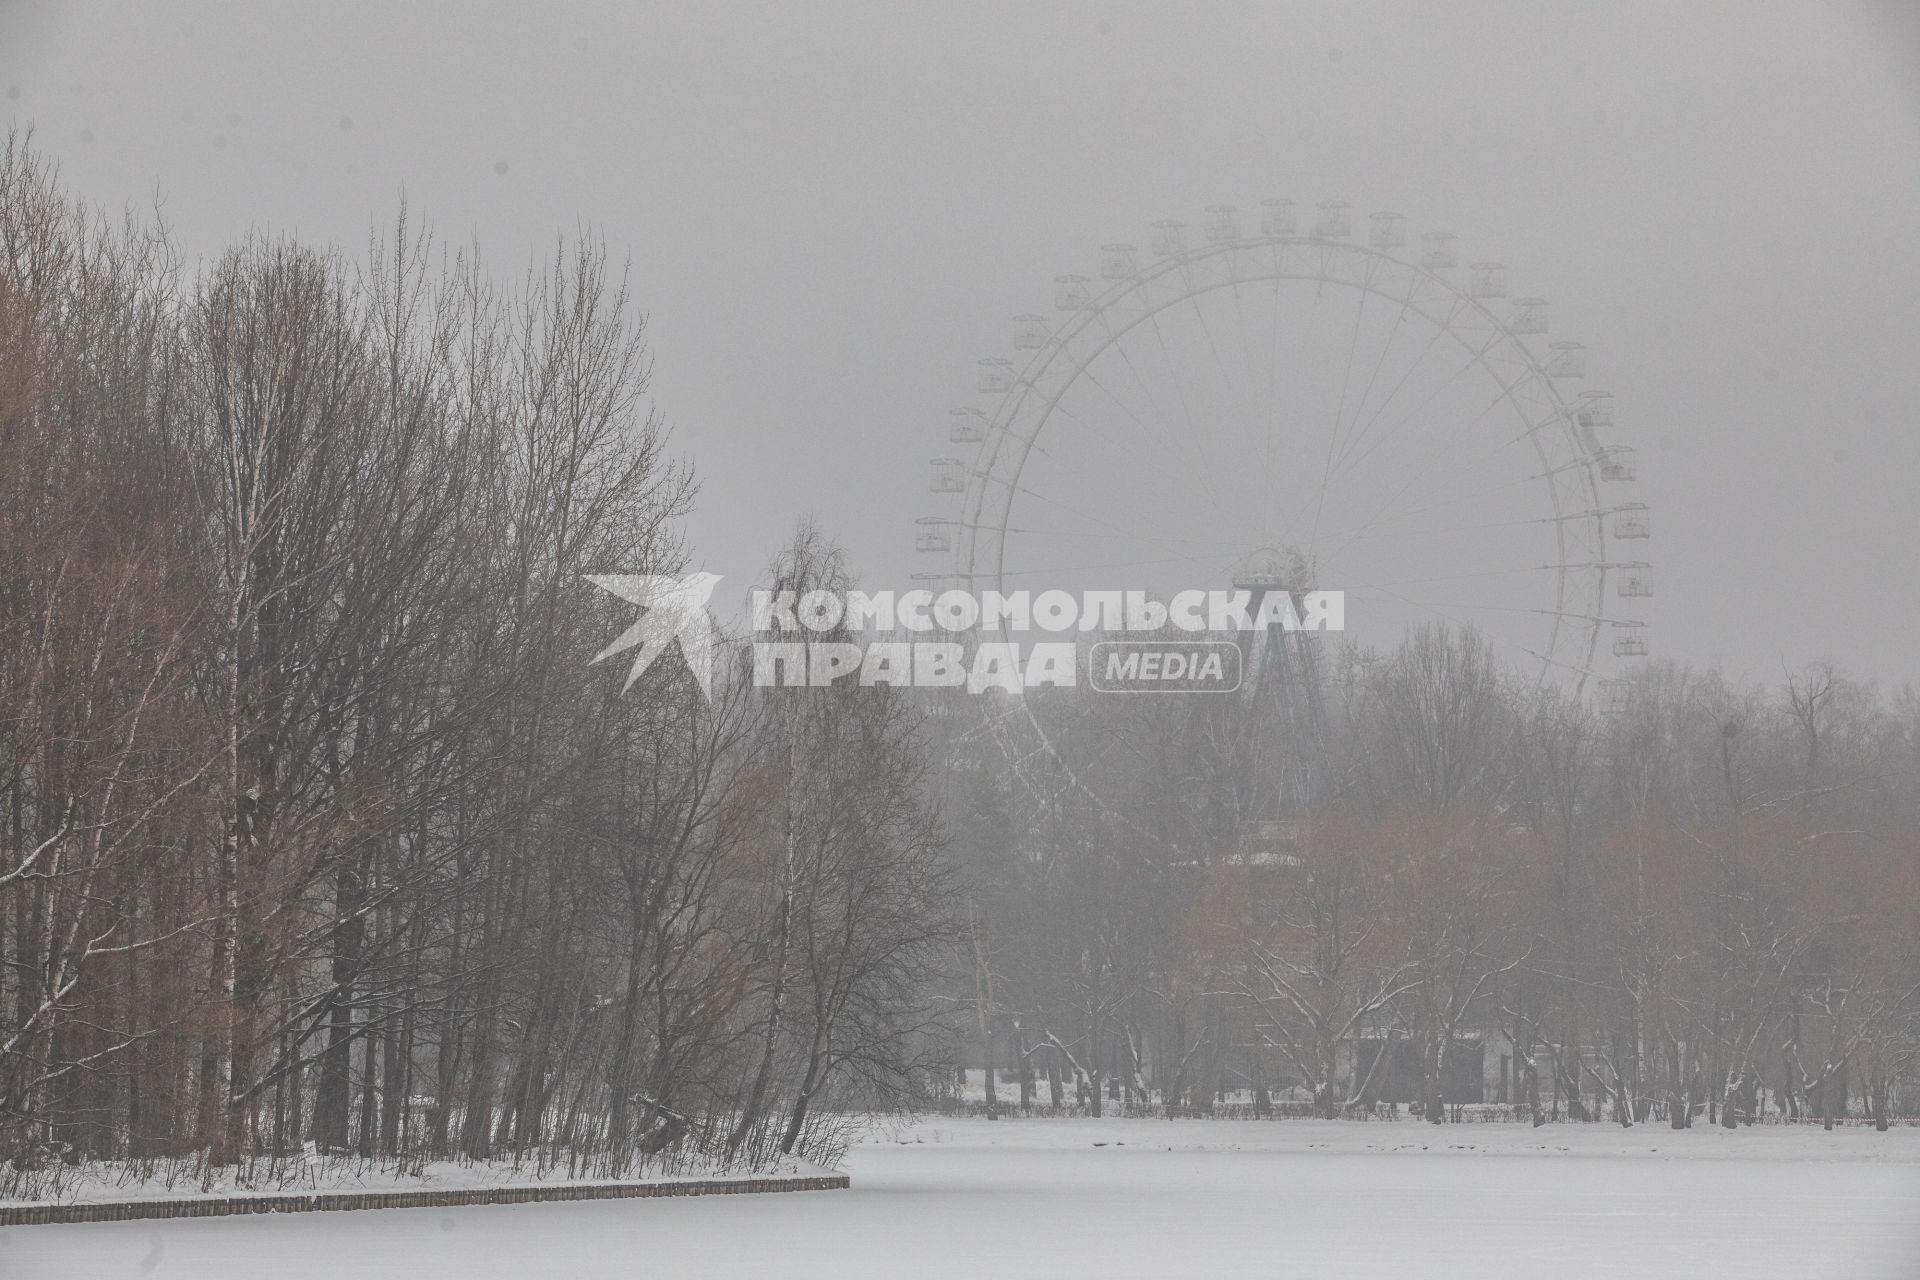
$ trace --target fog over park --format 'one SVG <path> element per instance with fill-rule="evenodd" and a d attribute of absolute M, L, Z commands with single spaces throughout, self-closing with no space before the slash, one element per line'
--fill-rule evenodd
<path fill-rule="evenodd" d="M 1920 158 L 1920 6 L 1909 0 L 1703 0 L 529 4 L 0 3 L 0 1276 L 480 1276 L 1323 1275 L 1909 1279 L 1920 1270 Z"/>
<path fill-rule="evenodd" d="M 580 224 L 604 233 L 650 320 L 655 399 L 702 480 L 689 538 L 704 566 L 742 581 L 800 510 L 816 511 L 872 583 L 905 586 L 933 427 L 968 394 L 975 359 L 1002 353 L 1008 316 L 1043 302 L 1053 275 L 1091 269 L 1099 243 L 1144 240 L 1153 219 L 1191 218 L 1213 202 L 1343 199 L 1460 234 L 1467 256 L 1504 259 L 1517 290 L 1551 300 L 1555 333 L 1581 340 L 1642 456 L 1645 498 L 1659 513 L 1658 653 L 1765 677 L 1818 657 L 1895 682 L 1915 678 L 1920 606 L 1895 569 L 1920 540 L 1908 479 L 1920 466 L 1911 351 L 1920 348 L 1920 241 L 1910 214 L 1920 190 L 1920 59 L 1912 9 L 1899 3 L 1510 5 L 1473 2 L 1433 8 L 1395 4 L 818 6 L 332 6 L 327 15 L 252 6 L 6 6 L 0 64 L 11 120 L 33 125 L 77 194 L 114 206 L 159 194 L 187 252 L 211 256 L 234 236 L 267 226 L 356 250 L 405 195 L 445 242 L 478 241 L 498 270 L 514 273 Z"/>

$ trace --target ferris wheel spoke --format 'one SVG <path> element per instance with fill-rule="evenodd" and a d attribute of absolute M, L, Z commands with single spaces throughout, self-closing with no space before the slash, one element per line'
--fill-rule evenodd
<path fill-rule="evenodd" d="M 1354 419 L 1357 427 L 1360 416 L 1368 404 L 1380 374 L 1393 347 L 1404 327 L 1409 311 L 1407 303 L 1403 301 L 1390 331 L 1374 363 L 1355 408 Z M 1357 430 L 1349 435 L 1348 441 L 1333 465 L 1336 470 L 1342 465 L 1358 442 L 1362 431 Z"/>
<path fill-rule="evenodd" d="M 1030 525 L 1019 526 L 1007 525 L 1005 532 L 1010 535 L 1020 535 L 1035 538 L 1074 541 L 1095 541 L 1111 545 L 1112 537 L 1111 531 L 1099 530 L 1052 528 Z M 1205 545 L 1215 541 L 1206 534 L 1165 534 L 1169 541 Z"/>
<path fill-rule="evenodd" d="M 1261 366 L 1249 344 L 1250 324 L 1241 290 L 1241 282 L 1236 278 L 1231 286 L 1234 314 L 1234 328 L 1239 354 L 1238 365 L 1243 372 L 1238 384 L 1245 386 L 1248 396 L 1256 396 L 1255 388 L 1264 381 L 1267 386 L 1268 395 L 1251 400 L 1257 411 L 1251 422 L 1263 439 L 1266 435 L 1267 410 L 1271 402 L 1271 369 L 1262 377 Z M 1272 489 L 1272 476 L 1263 470 L 1261 478 L 1268 491 Z"/>
<path fill-rule="evenodd" d="M 1488 580 L 1490 579 L 1586 567 L 1578 565 L 1554 564 L 1536 564 L 1509 568 L 1476 571 L 1454 574 L 1441 574 L 1386 583 L 1365 583 L 1354 589 L 1390 592 L 1393 588 Z"/>
<path fill-rule="evenodd" d="M 1279 349 L 1281 342 L 1281 291 L 1277 279 L 1272 287 L 1273 301 L 1272 318 L 1270 324 L 1272 335 L 1264 363 L 1249 347 L 1247 357 L 1250 368 L 1257 372 L 1263 370 L 1264 393 L 1259 401 L 1259 415 L 1256 421 L 1260 432 L 1259 447 L 1262 484 L 1269 493 L 1274 490 L 1273 457 L 1273 440 L 1279 429 L 1278 395 Z M 1262 542 L 1274 540 L 1271 525 L 1263 522 L 1261 528 Z M 1242 339 L 1246 344 L 1246 334 L 1243 330 Z"/>
<path fill-rule="evenodd" d="M 1538 528 L 1588 516 L 1593 513 L 1580 513 L 1579 515 L 1562 517 L 1544 516 L 1437 526 L 1423 526 L 1410 531 L 1426 537 L 1441 537 L 1449 534 L 1483 532 L 1499 529 Z M 1377 528 L 1399 523 L 1398 519 L 1391 517 L 1378 523 Z M 1356 545 L 1367 540 L 1367 537 L 1356 537 L 1349 545 Z M 1426 512 L 1438 510 L 1438 506 L 1420 509 Z"/>
<path fill-rule="evenodd" d="M 1157 450 L 1183 470 L 1188 471 L 1215 502 L 1222 500 L 1214 488 L 1204 469 L 1197 466 L 1193 457 L 1171 447 L 1162 432 L 1156 432 L 1147 424 L 1124 398 L 1097 377 L 1090 368 L 1082 374 L 1083 379 L 1097 388 L 1123 411 L 1147 441 Z M 1139 378 L 1123 346 L 1116 343 L 1114 349 L 1120 356 L 1123 364 L 1138 382 Z M 1068 413 L 1092 429 L 1091 424 Z"/>
<path fill-rule="evenodd" d="M 1414 358 L 1364 424 L 1354 435 L 1347 451 L 1337 465 L 1337 471 L 1342 472 L 1371 456 L 1374 446 L 1369 444 L 1366 451 L 1355 456 L 1355 452 L 1399 397 L 1401 393 L 1432 355 L 1451 334 L 1451 325 L 1460 307 L 1457 302 L 1445 321 L 1437 326 L 1426 344 Z M 1436 392 L 1430 390 L 1428 403 Z M 1396 418 L 1396 427 L 1405 420 Z M 1408 412 L 1417 412 L 1420 406 L 1416 406 Z"/>
<path fill-rule="evenodd" d="M 1156 537 L 1149 537 L 1137 527 L 1131 528 L 1117 524 L 1098 515 L 1024 485 L 1014 484 L 1012 490 L 1066 511 L 1083 519 L 1092 521 L 1125 538 L 1137 539 L 1155 546 L 1160 550 L 1176 555 L 1180 554 Z M 1135 517 L 1141 524 L 1152 524 L 1135 512 Z M 1155 532 L 1160 533 L 1156 524 Z"/>
<path fill-rule="evenodd" d="M 1496 437 L 1481 446 L 1463 461 L 1463 467 L 1476 472 L 1506 450 L 1520 444 L 1532 442 L 1535 432 L 1559 419 L 1556 413 L 1515 436 Z M 1472 429 L 1494 411 L 1511 400 L 1515 391 L 1525 383 L 1521 380 L 1503 386 L 1499 394 L 1482 406 L 1466 426 Z M 1432 466 L 1441 455 L 1458 449 L 1458 445 L 1450 434 L 1439 437 L 1418 463 L 1420 471 Z M 1514 480 L 1515 484 L 1537 481 L 1537 475 Z"/>
<path fill-rule="evenodd" d="M 1391 518 L 1389 513 L 1400 508 L 1410 493 L 1418 486 L 1431 483 L 1432 475 L 1430 468 L 1435 459 L 1431 457 L 1424 457 L 1408 468 L 1405 480 L 1376 504 L 1371 514 L 1353 528 L 1360 530 L 1377 527 Z"/>
<path fill-rule="evenodd" d="M 1307 540 L 1310 556 L 1317 541 L 1328 488 L 1331 480 L 1336 449 L 1340 439 L 1354 362 L 1366 312 L 1366 303 L 1370 293 L 1364 286 L 1372 280 L 1372 265 L 1371 261 L 1357 304 L 1342 375 L 1340 397 L 1334 413 L 1333 430 L 1330 434 L 1320 482 L 1317 489 L 1312 526 Z"/>
<path fill-rule="evenodd" d="M 1342 531 L 1347 539 L 1328 553 L 1332 555 L 1358 544 L 1376 532 L 1403 526 L 1425 515 L 1469 505 L 1479 505 L 1487 498 L 1508 493 L 1536 483 L 1527 478 L 1493 482 L 1439 501 L 1391 513 L 1378 514 L 1361 524 Z M 1403 532 L 1431 535 L 1471 530 L 1553 524 L 1556 518 L 1551 515 L 1521 519 L 1452 526 L 1414 526 L 1399 528 Z"/>
<path fill-rule="evenodd" d="M 1148 442 L 1193 477 L 1213 502 L 1223 502 L 1205 468 L 1198 465 L 1193 457 L 1174 449 L 1168 444 L 1165 433 L 1143 420 L 1131 401 L 1095 374 L 1093 361 L 1080 370 L 1078 380 L 1090 383 L 1117 406 Z M 1156 417 L 1166 417 L 1142 372 L 1134 363 L 1123 342 L 1126 331 L 1115 332 L 1109 317 L 1102 313 L 1102 324 L 1108 338 L 1104 348 L 1115 353 L 1139 390 L 1142 398 Z M 1055 406 L 1059 412 L 1064 405 L 1064 397 Z M 1191 416 L 1187 416 L 1191 428 Z"/>
<path fill-rule="evenodd" d="M 1178 459 L 1208 493 L 1210 501 L 1221 508 L 1228 505 L 1209 480 L 1203 454 L 1201 464 L 1196 464 L 1195 458 L 1168 447 L 1161 433 L 1157 433 L 1144 423 L 1125 397 L 1119 395 L 1094 375 L 1090 367 L 1080 370 L 1076 381 L 1088 382 L 1095 386 L 1121 409 L 1141 432 L 1169 457 Z M 1053 503 L 1094 521 L 1115 532 L 1133 536 L 1140 532 L 1136 529 L 1125 528 L 1038 490 L 1030 485 L 1012 482 L 988 472 L 982 475 L 988 482 L 1000 484 L 1015 492 L 1025 493 L 1042 501 Z M 1120 341 L 1125 332 L 1115 334 L 1109 319 L 1103 316 L 1103 322 L 1109 336 L 1107 347 L 1118 352 L 1137 383 L 1145 390 L 1146 381 Z M 1072 410 L 1059 398 L 1054 401 L 1047 416 L 1058 415 L 1078 423 L 1091 431 L 1097 431 L 1093 424 Z M 1052 461 L 1053 454 L 1035 438 L 1024 440 L 1024 448 Z M 1163 358 L 1178 392 L 1180 385 L 1162 333 L 1160 343 Z M 1197 437 L 1193 416 L 1182 397 L 1182 409 L 1191 433 Z M 1132 518 L 1137 522 L 1150 523 L 1136 510 Z M 1149 316 L 1157 332 L 1158 319 Z"/>
<path fill-rule="evenodd" d="M 1247 316 L 1245 302 L 1241 293 L 1241 283 L 1236 279 L 1231 289 L 1234 308 L 1234 327 L 1240 358 L 1239 362 L 1244 372 L 1244 380 L 1250 392 L 1256 383 L 1262 381 L 1260 364 L 1257 360 L 1248 340 L 1251 325 Z M 1268 402 L 1262 398 L 1258 403 L 1263 406 Z"/>
<path fill-rule="evenodd" d="M 1348 466 L 1353 467 L 1363 464 L 1425 412 L 1433 403 L 1459 383 L 1461 377 L 1476 368 L 1483 368 L 1484 357 L 1501 339 L 1497 334 L 1482 346 L 1471 351 L 1467 358 L 1441 383 L 1429 389 L 1427 396 L 1398 417 L 1393 426 L 1380 436 Z M 1492 402 L 1473 420 L 1476 424 L 1487 410 L 1501 402 L 1505 394 L 1503 389 L 1503 395 Z M 1442 334 L 1451 332 L 1443 329 Z"/>
<path fill-rule="evenodd" d="M 1097 572 L 1119 569 L 1162 566 L 1172 564 L 1194 564 L 1214 568 L 1214 564 L 1204 557 L 1188 554 L 1177 554 L 1154 560 L 1142 560 L 1134 558 L 1097 563 L 1087 563 L 1003 571 L 1000 576 L 1004 579 L 1032 578 L 1048 574 L 1064 575 Z"/>
<path fill-rule="evenodd" d="M 1230 388 L 1238 384 L 1228 371 L 1225 360 L 1211 327 L 1208 323 L 1198 295 L 1193 295 L 1189 300 L 1202 333 L 1205 338 L 1221 380 L 1222 386 Z"/>
<path fill-rule="evenodd" d="M 1248 346 L 1246 313 L 1240 292 L 1241 282 L 1236 277 L 1226 288 L 1232 294 L 1240 358 L 1237 364 L 1244 372 L 1243 378 L 1235 375 L 1197 295 L 1190 300 L 1197 320 L 1219 372 L 1222 387 L 1226 388 L 1223 423 L 1248 423 L 1260 436 L 1261 480 L 1263 493 L 1272 493 L 1275 488 L 1271 447 L 1279 425 L 1273 390 L 1274 378 L 1270 369 L 1267 379 L 1268 395 L 1263 399 L 1250 399 L 1259 378 L 1257 362 Z M 1255 536 L 1261 542 L 1272 541 L 1269 522 L 1263 520 Z M 1254 450 L 1249 446 L 1244 455 L 1235 450 L 1233 457 L 1250 456 Z"/>
<path fill-rule="evenodd" d="M 1239 322 L 1241 357 L 1247 372 L 1245 382 L 1251 410 L 1245 421 L 1252 436 L 1242 448 L 1245 459 L 1258 461 L 1259 492 L 1273 496 L 1281 490 L 1276 475 L 1276 452 L 1284 427 L 1279 388 L 1281 365 L 1280 353 L 1285 332 L 1281 314 L 1279 281 L 1274 281 L 1270 341 L 1257 342 L 1255 324 L 1249 319 L 1238 281 L 1234 286 L 1235 314 Z M 1251 528 L 1252 547 L 1277 546 L 1281 541 L 1281 504 L 1273 502 L 1264 504 Z"/>
<path fill-rule="evenodd" d="M 1176 393 L 1176 399 L 1181 408 L 1203 477 L 1212 467 L 1205 450 L 1205 433 L 1191 407 L 1184 382 L 1180 377 L 1167 342 L 1158 312 L 1149 315 L 1149 325 L 1155 336 L 1160 354 Z"/>
<path fill-rule="evenodd" d="M 1452 423 L 1451 430 L 1437 434 L 1434 443 L 1410 463 L 1407 479 L 1380 508 L 1382 512 L 1399 504 L 1413 487 L 1430 481 L 1433 469 L 1445 454 L 1458 452 L 1460 437 L 1474 430 L 1491 413 L 1511 397 L 1514 386 L 1506 386 L 1466 421 Z M 1509 438 L 1497 438 L 1492 445 L 1484 447 L 1470 458 L 1471 466 L 1460 468 L 1476 471 L 1495 455 L 1528 438 L 1524 436 Z M 1455 501 L 1472 499 L 1478 494 L 1466 494 Z M 1515 485 L 1528 482 L 1524 478 L 1511 482 Z M 1477 356 L 1468 367 L 1479 362 Z M 1432 396 L 1425 404 L 1432 404 Z"/>
<path fill-rule="evenodd" d="M 1262 477 L 1270 492 L 1274 486 L 1277 458 L 1275 450 L 1281 439 L 1284 421 L 1277 356 L 1284 328 L 1281 318 L 1281 283 L 1277 278 L 1274 282 L 1275 306 L 1275 372 L 1270 381 L 1270 421 L 1264 436 Z M 1325 280 L 1316 280 L 1307 315 L 1297 328 L 1295 335 L 1293 369 L 1300 369 L 1306 365 L 1310 335 L 1317 331 L 1325 289 Z M 1282 541 L 1277 520 L 1262 526 L 1271 533 L 1263 540 L 1269 545 Z"/>
<path fill-rule="evenodd" d="M 1349 596 L 1365 594 L 1368 590 L 1420 611 L 1436 613 L 1452 613 L 1457 611 L 1485 615 L 1497 615 L 1503 618 L 1522 615 L 1563 617 L 1579 617 L 1555 611 L 1479 602 L 1462 601 L 1457 599 L 1435 600 L 1379 588 L 1365 589 L 1349 589 Z"/>

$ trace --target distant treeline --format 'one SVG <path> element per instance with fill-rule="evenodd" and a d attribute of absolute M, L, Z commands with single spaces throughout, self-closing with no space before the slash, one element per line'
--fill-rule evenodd
<path fill-rule="evenodd" d="M 1013 1081 L 1038 1105 L 1100 1109 L 1106 1098 L 1205 1109 L 1232 1096 L 1256 1110 L 1303 1099 L 1327 1117 L 1396 1097 L 1440 1121 L 1458 1101 L 1521 1104 L 1539 1118 L 1737 1122 L 1920 1111 L 1920 703 L 1816 663 L 1766 688 L 1675 665 L 1643 667 L 1608 713 L 1498 651 L 1476 630 L 1429 626 L 1384 655 L 1340 649 L 1321 636 L 1289 635 L 1264 660 L 1264 686 L 1233 693 L 1110 695 L 1079 688 L 1029 691 L 1022 709 L 951 721 L 947 805 L 971 900 L 976 970 L 958 995 L 976 1014 L 954 1057 Z"/>

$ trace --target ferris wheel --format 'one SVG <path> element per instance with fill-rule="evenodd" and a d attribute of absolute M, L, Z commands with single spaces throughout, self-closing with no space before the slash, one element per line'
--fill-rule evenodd
<path fill-rule="evenodd" d="M 976 401 L 951 409 L 929 487 L 954 505 L 918 521 L 922 581 L 980 589 L 1173 589 L 1222 585 L 1253 557 L 1300 563 L 1317 586 L 1346 592 L 1348 627 L 1361 642 L 1388 648 L 1411 626 L 1438 619 L 1475 622 L 1519 668 L 1611 707 L 1624 697 L 1623 665 L 1648 653 L 1645 601 L 1652 595 L 1648 507 L 1635 497 L 1635 451 L 1616 440 L 1613 396 L 1583 387 L 1588 354 L 1580 342 L 1549 339 L 1549 303 L 1538 297 L 1508 298 L 1507 268 L 1497 260 L 1463 262 L 1453 234 L 1430 231 L 1411 249 L 1401 214 L 1377 212 L 1357 223 L 1346 202 L 1322 201 L 1304 219 L 1290 200 L 1266 199 L 1252 221 L 1231 204 L 1208 207 L 1196 237 L 1184 221 L 1157 221 L 1146 248 L 1119 242 L 1100 247 L 1097 276 L 1056 276 L 1050 314 L 1028 309 L 1012 317 L 1011 352 L 978 361 Z"/>

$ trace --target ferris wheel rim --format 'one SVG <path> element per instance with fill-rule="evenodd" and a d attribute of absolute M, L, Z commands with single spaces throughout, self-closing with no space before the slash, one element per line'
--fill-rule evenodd
<path fill-rule="evenodd" d="M 1415 314 L 1456 343 L 1501 393 L 1494 402 L 1508 401 L 1522 423 L 1522 436 L 1530 442 L 1543 470 L 1527 479 L 1543 482 L 1551 500 L 1557 558 L 1554 596 L 1553 623 L 1544 655 L 1525 648 L 1540 664 L 1539 681 L 1544 682 L 1556 667 L 1574 671 L 1579 686 L 1600 675 L 1593 668 L 1601 636 L 1611 618 L 1606 606 L 1606 529 L 1598 476 L 1600 460 L 1576 436 L 1575 407 L 1521 334 L 1469 290 L 1416 259 L 1410 261 L 1378 247 L 1318 236 L 1260 235 L 1210 241 L 1137 268 L 1079 306 L 1068 320 L 1054 327 L 995 406 L 962 494 L 959 542 L 955 548 L 955 576 L 963 581 L 1005 583 L 1006 534 L 1021 473 L 1061 399 L 1084 378 L 1091 365 L 1134 329 L 1171 308 L 1240 285 L 1313 280 L 1384 298 Z M 1180 286 L 1121 326 L 1105 323 L 1105 336 L 1083 355 L 1070 352 L 1069 343 L 1112 314 L 1127 299 L 1178 273 Z M 1566 544 L 1569 524 L 1588 521 L 1596 559 L 1580 566 L 1569 563 Z M 1044 377 L 1058 380 L 1024 437 L 1010 428 Z M 1586 511 L 1566 513 L 1553 475 L 1575 469 Z M 1561 648 L 1560 629 L 1572 616 L 1592 620 L 1568 659 L 1554 656 Z M 1571 460 L 1556 464 L 1544 452 L 1539 433 L 1556 426 L 1565 434 Z M 1236 268 L 1223 280 L 1195 283 L 1190 268 L 1220 258 L 1232 258 Z M 1529 386 L 1547 402 L 1548 410 L 1537 422 L 1529 419 L 1513 392 Z M 1419 285 L 1436 287 L 1447 301 L 1447 315 L 1437 315 L 1416 304 Z M 1477 349 L 1455 325 L 1463 312 L 1492 336 Z M 1375 283 L 1375 270 L 1383 266 L 1405 273 L 1406 289 L 1397 293 Z M 1509 380 L 1488 362 L 1496 348 L 1517 359 L 1523 371 Z M 1591 591 L 1570 592 L 1567 575 L 1571 567 L 1596 570 Z M 1318 269 L 1287 268 L 1289 249 L 1318 254 Z M 1010 477 L 996 477 L 1000 458 L 1010 439 L 1019 441 Z M 1242 273 L 1239 255 L 1268 249 L 1271 263 Z M 1366 269 L 1352 276 L 1331 273 L 1327 264 L 1339 259 L 1364 261 Z M 980 564 L 980 531 L 994 530 L 992 565 Z M 989 486 L 997 478 L 1004 491 L 988 521 Z M 1591 598 L 1591 613 L 1581 614 L 1568 607 Z M 1053 367 L 1064 355 L 1069 363 L 1057 374 Z"/>

